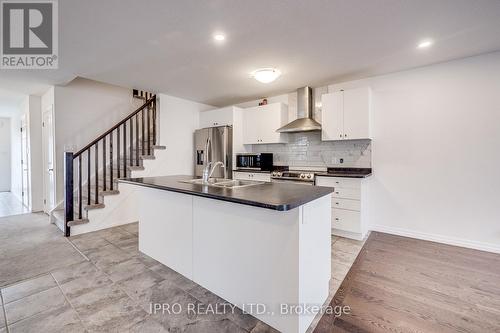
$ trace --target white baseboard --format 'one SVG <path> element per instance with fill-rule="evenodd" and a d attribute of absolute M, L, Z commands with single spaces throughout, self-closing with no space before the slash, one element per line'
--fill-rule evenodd
<path fill-rule="evenodd" d="M 391 234 L 413 238 L 441 243 L 468 248 L 489 252 L 496 253 L 500 253 L 500 245 L 480 242 L 472 241 L 459 238 L 450 237 L 436 234 L 432 234 L 416 231 L 405 229 L 384 226 L 378 225 L 374 225 L 376 226 L 371 226 L 370 230 L 375 231 Z"/>
<path fill-rule="evenodd" d="M 365 235 L 361 233 L 357 233 L 345 231 L 338 229 L 332 228 L 331 231 L 332 235 L 338 236 L 351 239 L 358 240 L 360 241 L 364 239 L 366 235 Z"/>

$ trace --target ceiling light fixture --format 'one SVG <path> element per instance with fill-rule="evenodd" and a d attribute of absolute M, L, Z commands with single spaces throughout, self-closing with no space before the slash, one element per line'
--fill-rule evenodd
<path fill-rule="evenodd" d="M 281 74 L 281 73 L 278 69 L 274 68 L 264 68 L 256 70 L 250 74 L 252 75 L 251 76 L 261 83 L 270 83 L 276 80 Z"/>
<path fill-rule="evenodd" d="M 433 45 L 434 44 L 433 40 L 429 39 L 424 39 L 426 40 L 423 40 L 418 44 L 417 48 L 422 49 L 428 48 L 429 47 Z"/>
<path fill-rule="evenodd" d="M 214 40 L 219 41 L 217 42 L 221 42 L 225 40 L 225 35 L 221 33 L 218 33 L 213 35 Z"/>

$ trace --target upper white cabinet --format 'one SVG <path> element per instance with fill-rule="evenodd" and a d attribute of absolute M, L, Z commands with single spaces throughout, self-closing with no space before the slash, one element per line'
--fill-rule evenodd
<path fill-rule="evenodd" d="M 370 138 L 369 123 L 370 99 L 370 88 L 364 86 L 363 88 L 349 89 L 338 91 L 331 93 L 322 95 L 322 140 L 339 140 L 362 139 Z"/>
<path fill-rule="evenodd" d="M 200 112 L 199 116 L 200 122 L 200 128 L 214 127 L 221 126 L 229 126 L 233 124 L 233 111 L 234 107 L 230 106 L 232 107 L 228 107 L 217 109 Z"/>
<path fill-rule="evenodd" d="M 288 109 L 286 105 L 282 103 L 275 103 L 271 104 L 249 108 L 243 110 L 243 144 L 256 144 L 279 143 L 285 143 L 287 139 L 286 134 L 276 132 L 277 129 L 285 125 L 288 121 Z"/>

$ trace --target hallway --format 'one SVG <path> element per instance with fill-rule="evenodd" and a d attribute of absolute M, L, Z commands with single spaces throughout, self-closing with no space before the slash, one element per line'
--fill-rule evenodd
<path fill-rule="evenodd" d="M 0 217 L 3 217 L 27 213 L 30 211 L 10 192 L 0 192 Z"/>

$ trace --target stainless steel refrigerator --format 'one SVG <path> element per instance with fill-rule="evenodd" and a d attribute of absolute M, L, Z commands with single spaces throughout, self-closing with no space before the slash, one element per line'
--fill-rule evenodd
<path fill-rule="evenodd" d="M 196 130 L 194 134 L 195 152 L 195 176 L 202 176 L 204 167 L 205 167 L 209 161 L 214 163 L 219 161 L 224 163 L 224 168 L 217 166 L 211 177 L 232 179 L 232 127 L 228 126 L 217 127 L 207 128 Z"/>

